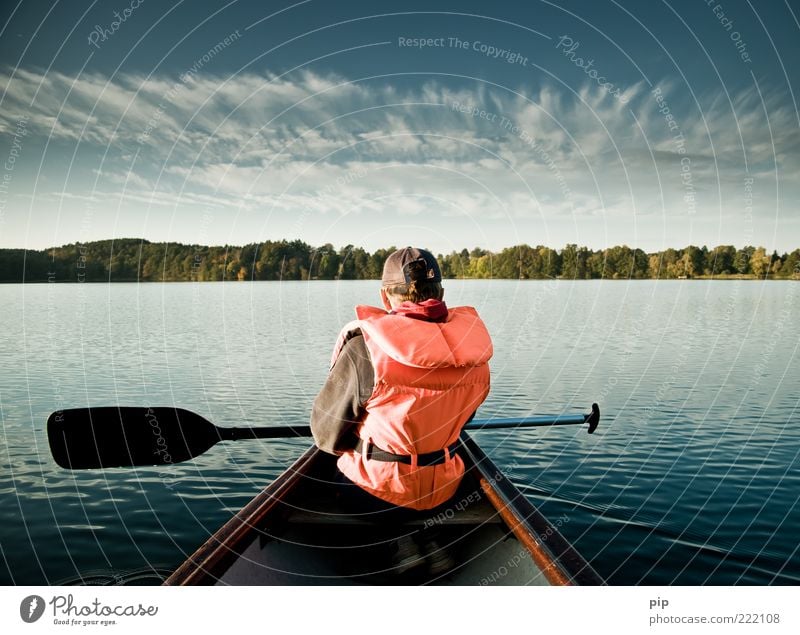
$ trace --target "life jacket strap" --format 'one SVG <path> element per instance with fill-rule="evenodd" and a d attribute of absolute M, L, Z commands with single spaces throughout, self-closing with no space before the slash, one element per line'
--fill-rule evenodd
<path fill-rule="evenodd" d="M 412 464 L 412 455 L 401 455 L 388 452 L 375 445 L 370 441 L 365 442 L 360 438 L 356 444 L 354 452 L 362 454 L 369 460 L 371 459 L 383 462 L 397 462 L 410 465 Z M 445 463 L 448 459 L 453 457 L 455 452 L 458 448 L 459 442 L 455 442 L 447 448 L 432 452 L 417 455 L 417 465 L 421 467 L 426 466 L 431 466 Z"/>

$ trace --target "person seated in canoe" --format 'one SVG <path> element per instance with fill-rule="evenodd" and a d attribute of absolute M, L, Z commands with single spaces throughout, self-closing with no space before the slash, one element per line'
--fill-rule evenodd
<path fill-rule="evenodd" d="M 450 308 L 444 304 L 441 271 L 434 255 L 423 249 L 409 247 L 394 252 L 385 260 L 380 295 L 383 307 L 356 306 L 357 319 L 343 327 L 334 347 L 329 375 L 314 403 L 311 416 L 311 428 L 317 447 L 326 452 L 338 455 L 337 465 L 343 486 L 342 502 L 350 509 L 396 522 L 404 516 L 427 513 L 446 504 L 456 491 L 465 471 L 457 450 L 458 434 L 490 392 L 490 374 L 488 362 L 493 352 L 491 338 L 475 308 L 465 306 Z M 410 540 L 401 540 L 396 560 L 398 572 L 421 561 Z"/>

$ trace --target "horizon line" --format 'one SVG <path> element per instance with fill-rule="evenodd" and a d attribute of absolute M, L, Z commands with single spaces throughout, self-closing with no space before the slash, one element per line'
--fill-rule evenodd
<path fill-rule="evenodd" d="M 235 249 L 253 245 L 288 243 L 300 242 L 314 250 L 319 250 L 329 245 L 337 251 L 344 249 L 349 246 L 353 249 L 361 249 L 368 253 L 375 253 L 361 246 L 350 243 L 337 247 L 329 242 L 322 245 L 316 246 L 299 238 L 291 238 L 267 239 L 262 241 L 239 244 L 205 244 L 175 241 L 153 240 L 141 237 L 118 237 L 114 238 L 103 238 L 84 241 L 79 240 L 59 245 L 53 245 L 38 249 L 23 247 L 12 247 L 0 246 L 0 251 L 11 250 L 21 250 L 27 252 L 45 252 L 77 245 L 88 245 L 93 243 L 134 241 L 142 244 L 173 245 L 194 247 L 228 249 Z M 750 247 L 768 250 L 764 245 L 747 244 L 739 245 L 728 243 L 721 243 L 714 245 L 689 243 L 681 247 L 665 247 L 654 251 L 650 251 L 624 243 L 617 243 L 604 247 L 595 248 L 576 243 L 567 243 L 559 247 L 554 247 L 544 244 L 519 243 L 503 247 L 497 250 L 482 247 L 477 245 L 447 252 L 436 250 L 441 255 L 457 254 L 464 250 L 471 251 L 477 249 L 493 254 L 497 254 L 505 250 L 525 246 L 533 248 L 544 248 L 559 252 L 569 246 L 573 246 L 594 251 L 602 251 L 618 247 L 623 247 L 650 255 L 672 249 L 677 251 L 692 247 L 710 250 L 720 247 L 732 247 L 738 251 Z M 791 250 L 784 250 L 782 255 L 788 255 L 800 249 L 799 245 Z M 393 245 L 385 247 L 379 247 L 376 251 L 382 249 L 386 250 L 390 247 L 401 248 Z M 772 253 L 780 253 L 778 249 L 773 248 Z M 419 245 L 406 245 L 410 247 Z"/>

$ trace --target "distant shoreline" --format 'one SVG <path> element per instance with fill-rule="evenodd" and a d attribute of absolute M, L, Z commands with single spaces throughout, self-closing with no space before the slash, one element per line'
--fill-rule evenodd
<path fill-rule="evenodd" d="M 450 278 L 443 278 L 443 284 L 453 281 L 491 281 L 514 282 L 629 282 L 698 282 L 721 281 L 784 282 L 800 282 L 800 278 L 783 278 L 772 276 L 760 278 L 750 275 L 739 275 L 735 276 L 700 276 L 689 278 L 565 278 L 478 278 L 472 277 Z M 209 284 L 270 283 L 274 284 L 299 283 L 336 282 L 365 282 L 380 283 L 380 278 L 374 279 L 309 279 L 299 280 L 295 279 L 277 280 L 237 280 L 233 279 L 217 280 L 90 280 L 83 281 L 69 280 L 60 280 L 52 281 L 42 280 L 18 282 L 10 281 L 0 281 L 0 285 L 39 285 L 48 284 L 69 285 L 136 284 Z"/>
<path fill-rule="evenodd" d="M 103 283 L 245 281 L 380 280 L 386 258 L 397 248 L 392 246 L 370 252 L 350 244 L 338 249 L 329 244 L 316 247 L 299 240 L 277 240 L 238 246 L 211 246 L 174 243 L 153 243 L 137 237 L 63 245 L 44 250 L 0 249 L 0 283 L 83 282 Z M 569 243 L 559 250 L 541 245 L 520 244 L 494 252 L 477 247 L 436 255 L 444 279 L 561 280 L 601 280 L 664 279 L 727 280 L 800 279 L 800 248 L 788 253 L 767 252 L 765 247 L 720 245 L 711 249 L 692 245 L 650 253 L 623 245 L 597 250 Z"/>

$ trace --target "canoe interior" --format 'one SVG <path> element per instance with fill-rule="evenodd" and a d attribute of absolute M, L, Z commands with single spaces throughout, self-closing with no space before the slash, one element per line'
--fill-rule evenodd
<path fill-rule="evenodd" d="M 344 585 L 375 584 L 514 585 L 597 584 L 603 582 L 509 482 L 499 483 L 495 466 L 465 434 L 461 454 L 468 468 L 457 494 L 442 508 L 414 520 L 392 525 L 376 524 L 364 516 L 348 514 L 339 507 L 333 482 L 336 458 L 312 449 L 216 534 L 167 580 L 168 584 L 269 585 Z M 433 540 L 451 556 L 455 565 L 446 572 L 432 575 L 426 562 L 400 575 L 393 569 L 392 556 L 396 539 L 401 536 Z"/>
<path fill-rule="evenodd" d="M 217 584 L 244 585 L 340 585 L 413 583 L 471 585 L 493 582 L 507 584 L 548 584 L 547 580 L 489 503 L 482 498 L 475 504 L 462 504 L 466 511 L 441 512 L 436 516 L 395 526 L 381 526 L 341 512 L 322 478 L 319 482 L 310 481 L 297 489 L 294 496 L 287 500 L 282 514 L 277 515 L 260 530 L 242 554 L 221 577 Z M 399 576 L 392 569 L 392 550 L 394 541 L 401 535 L 416 537 L 422 532 L 435 532 L 437 543 L 451 554 L 458 565 L 444 576 L 430 576 L 424 563 Z M 456 497 L 456 502 L 464 501 L 478 484 L 471 478 L 464 483 L 462 498 Z"/>

